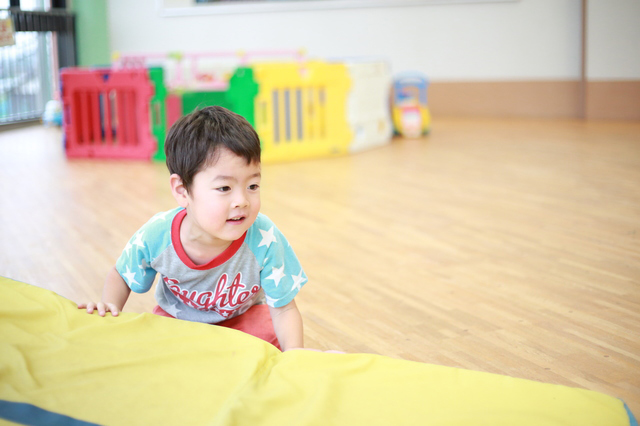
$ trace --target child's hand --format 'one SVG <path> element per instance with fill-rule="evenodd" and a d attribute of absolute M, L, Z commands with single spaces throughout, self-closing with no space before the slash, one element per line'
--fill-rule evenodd
<path fill-rule="evenodd" d="M 86 309 L 87 313 L 92 314 L 96 308 L 100 316 L 104 317 L 107 311 L 111 312 L 112 316 L 118 316 L 119 310 L 117 306 L 112 303 L 108 303 L 100 302 L 98 303 L 91 302 L 87 303 L 78 303 L 78 309 Z"/>
<path fill-rule="evenodd" d="M 107 311 L 111 312 L 112 316 L 117 317 L 125 305 L 131 291 L 130 289 L 114 266 L 107 275 L 101 299 L 103 301 L 96 303 L 92 302 L 84 303 L 77 303 L 78 309 L 86 309 L 87 314 L 92 314 L 96 308 L 100 316 L 104 317 Z"/>

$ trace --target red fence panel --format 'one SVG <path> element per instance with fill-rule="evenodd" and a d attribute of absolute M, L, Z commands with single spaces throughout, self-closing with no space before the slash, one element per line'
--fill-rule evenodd
<path fill-rule="evenodd" d="M 150 100 L 155 90 L 146 69 L 130 69 L 126 70 L 67 68 L 61 72 L 62 96 L 64 111 L 64 127 L 67 157 L 123 158 L 134 159 L 150 159 L 157 149 L 157 143 L 150 131 Z"/>

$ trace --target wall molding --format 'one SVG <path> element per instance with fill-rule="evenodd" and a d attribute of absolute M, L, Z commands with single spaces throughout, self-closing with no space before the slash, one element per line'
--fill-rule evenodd
<path fill-rule="evenodd" d="M 586 118 L 591 119 L 626 120 L 640 120 L 640 80 L 628 80 L 624 81 L 588 81 L 586 87 Z"/>
<path fill-rule="evenodd" d="M 590 81 L 586 83 L 586 96 L 583 95 L 582 81 L 577 80 L 539 81 L 452 82 L 432 82 L 429 88 L 429 106 L 433 116 L 463 116 L 507 118 L 511 117 L 534 118 L 576 118 L 626 120 L 640 120 L 640 80 L 626 81 L 610 81 L 596 82 Z"/>

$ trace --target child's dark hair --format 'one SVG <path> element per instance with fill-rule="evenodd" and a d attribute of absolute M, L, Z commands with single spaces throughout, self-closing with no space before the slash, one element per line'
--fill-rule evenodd
<path fill-rule="evenodd" d="M 226 148 L 235 154 L 245 159 L 247 163 L 260 162 L 260 143 L 258 135 L 245 118 L 222 107 L 216 106 L 210 106 L 193 112 L 177 120 L 170 129 L 165 142 L 166 163 L 170 173 L 179 175 L 185 188 L 189 191 L 195 175 L 205 167 L 215 163 L 219 156 L 220 148 Z"/>

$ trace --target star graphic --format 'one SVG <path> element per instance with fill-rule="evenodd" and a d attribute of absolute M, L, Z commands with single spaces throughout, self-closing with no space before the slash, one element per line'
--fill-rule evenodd
<path fill-rule="evenodd" d="M 262 239 L 258 247 L 265 246 L 269 248 L 272 242 L 277 242 L 277 241 L 274 235 L 274 228 L 273 226 L 267 231 L 261 229 L 259 230 L 262 235 Z"/>
<path fill-rule="evenodd" d="M 171 211 L 166 211 L 168 212 L 160 213 L 156 214 L 155 216 L 150 219 L 148 223 L 153 223 L 157 221 L 165 221 L 167 216 L 170 212 Z"/>
<path fill-rule="evenodd" d="M 136 273 L 131 271 L 130 269 L 127 265 L 126 272 L 122 274 L 122 275 L 130 286 L 134 284 L 139 285 L 139 284 L 135 279 Z"/>
<path fill-rule="evenodd" d="M 141 231 L 135 235 L 135 239 L 132 244 L 137 246 L 140 247 L 145 247 L 144 243 L 142 239 L 143 235 L 144 235 L 144 231 Z"/>
<path fill-rule="evenodd" d="M 293 279 L 293 284 L 292 288 L 294 288 L 298 290 L 298 292 L 301 288 L 301 284 L 302 284 L 307 281 L 307 278 L 303 276 L 303 270 L 301 269 L 299 274 L 297 276 L 291 275 Z"/>
<path fill-rule="evenodd" d="M 180 302 L 177 302 L 173 303 L 169 306 L 165 308 L 163 308 L 165 311 L 166 312 L 174 317 L 177 317 L 178 313 L 180 312 L 178 308 L 178 303 Z"/>
<path fill-rule="evenodd" d="M 132 247 L 132 246 L 131 242 L 127 242 L 127 244 L 124 250 L 128 255 L 130 251 Z"/>
<path fill-rule="evenodd" d="M 275 286 L 278 287 L 280 280 L 285 276 L 284 271 L 284 264 L 279 268 L 272 267 L 272 274 L 265 279 L 270 279 L 274 281 L 275 282 Z"/>
<path fill-rule="evenodd" d="M 138 266 L 141 272 L 143 277 L 146 275 L 146 268 L 145 264 L 146 264 L 145 260 L 143 258 L 142 264 Z"/>

